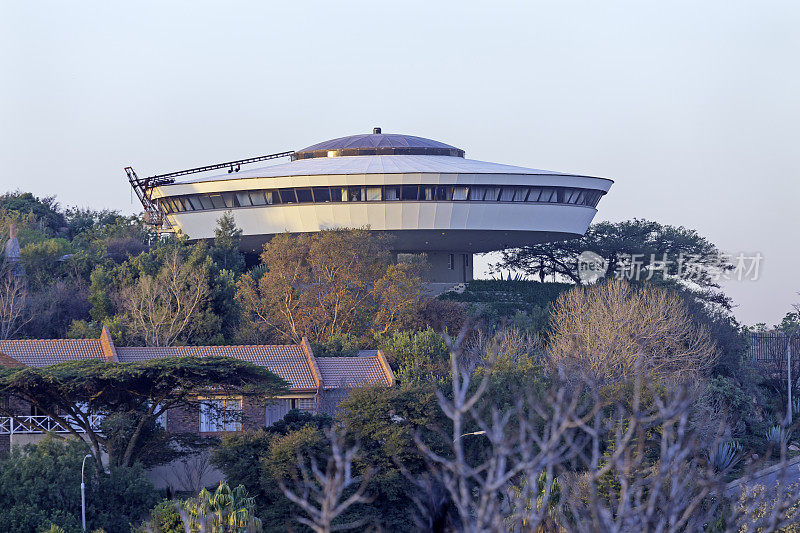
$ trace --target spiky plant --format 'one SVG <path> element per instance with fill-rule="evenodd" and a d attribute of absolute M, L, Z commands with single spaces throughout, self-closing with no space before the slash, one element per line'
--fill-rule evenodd
<path fill-rule="evenodd" d="M 780 446 L 788 443 L 791 438 L 791 432 L 777 424 L 765 431 L 765 435 L 768 445 L 773 446 Z"/>
<path fill-rule="evenodd" d="M 737 440 L 727 440 L 722 442 L 718 442 L 708 450 L 708 454 L 709 462 L 717 472 L 723 472 L 728 470 L 735 466 L 741 459 L 740 453 L 742 446 Z"/>
<path fill-rule="evenodd" d="M 184 502 L 180 517 L 192 532 L 205 533 L 253 533 L 261 531 L 261 520 L 255 517 L 255 505 L 253 497 L 248 497 L 243 484 L 231 490 L 227 483 L 222 482 L 212 495 L 205 489 L 201 490 L 197 498 L 191 498 Z"/>

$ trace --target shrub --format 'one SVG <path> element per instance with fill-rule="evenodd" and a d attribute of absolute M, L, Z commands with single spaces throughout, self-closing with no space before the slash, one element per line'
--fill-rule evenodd
<path fill-rule="evenodd" d="M 165 499 L 158 503 L 150 512 L 150 520 L 140 528 L 142 532 L 153 533 L 185 533 L 185 529 L 177 507 L 181 503 Z"/>
<path fill-rule="evenodd" d="M 447 376 L 449 369 L 449 352 L 442 337 L 429 327 L 425 330 L 414 332 L 396 332 L 392 336 L 381 339 L 380 346 L 396 369 L 396 377 L 401 383 L 413 385 L 426 382 L 438 382 L 442 376 Z"/>
<path fill-rule="evenodd" d="M 47 527 L 58 526 L 69 532 L 79 532 L 81 523 L 81 498 L 80 493 L 81 463 L 89 448 L 84 442 L 72 440 L 65 442 L 48 437 L 35 445 L 27 445 L 22 449 L 15 447 L 0 462 L 0 527 L 0 531 L 35 532 Z M 112 469 L 109 475 L 97 474 L 93 461 L 86 460 L 86 512 L 87 526 L 91 529 L 101 528 L 111 531 L 128 531 L 131 523 L 138 523 L 157 500 L 155 490 L 140 466 Z"/>

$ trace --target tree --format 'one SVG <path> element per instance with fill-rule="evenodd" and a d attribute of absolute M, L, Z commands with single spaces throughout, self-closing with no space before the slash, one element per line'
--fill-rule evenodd
<path fill-rule="evenodd" d="M 348 230 L 338 229 L 297 235 L 283 234 L 275 237 L 265 245 L 261 259 L 267 270 L 259 278 L 248 272 L 237 283 L 237 300 L 243 309 L 245 320 L 266 335 L 273 334 L 281 339 L 297 342 L 304 336 L 315 342 L 322 342 L 334 335 L 350 334 L 368 338 L 377 331 L 388 331 L 400 323 L 421 304 L 420 279 L 412 266 L 390 266 L 389 242 L 385 236 L 376 235 L 365 229 Z"/>
<path fill-rule="evenodd" d="M 75 439 L 63 441 L 48 437 L 38 443 L 13 448 L 0 459 L 0 520 L 0 530 L 22 533 L 37 533 L 50 525 L 56 525 L 71 533 L 81 532 L 81 464 L 88 447 L 84 441 Z M 90 462 L 86 466 L 86 516 L 89 529 L 103 528 L 107 531 L 128 531 L 131 523 L 137 523 L 159 497 L 140 465 L 130 468 L 112 468 L 107 476 Z"/>
<path fill-rule="evenodd" d="M 359 452 L 358 444 L 347 446 L 343 430 L 332 427 L 325 431 L 331 447 L 331 454 L 323 471 L 314 456 L 307 458 L 310 465 L 306 465 L 306 460 L 299 456 L 297 466 L 301 474 L 290 487 L 283 479 L 279 479 L 281 489 L 287 498 L 301 508 L 308 517 L 299 516 L 297 520 L 310 528 L 316 533 L 324 533 L 361 527 L 366 523 L 366 519 L 345 523 L 333 524 L 337 519 L 354 505 L 372 502 L 372 498 L 366 494 L 372 472 L 369 468 L 361 477 L 353 475 L 354 462 Z M 351 486 L 356 490 L 350 491 Z"/>
<path fill-rule="evenodd" d="M 243 231 L 236 226 L 232 211 L 227 211 L 218 219 L 213 246 L 211 253 L 213 258 L 219 269 L 229 270 L 235 273 L 239 273 L 244 270 L 245 262 L 244 256 L 239 250 Z"/>
<path fill-rule="evenodd" d="M 32 317 L 29 312 L 30 298 L 26 278 L 17 272 L 16 264 L 3 258 L 0 262 L 0 339 L 9 339 L 16 335 Z"/>
<path fill-rule="evenodd" d="M 448 351 L 443 338 L 429 327 L 427 329 L 415 332 L 407 331 L 399 331 L 381 339 L 380 348 L 385 352 L 394 368 L 397 379 L 403 384 L 412 385 L 418 385 L 426 383 L 439 383 L 448 376 Z"/>
<path fill-rule="evenodd" d="M 66 225 L 66 220 L 57 203 L 54 196 L 41 198 L 35 197 L 32 193 L 17 191 L 15 192 L 10 192 L 0 195 L 0 211 L 9 212 L 15 212 L 24 215 L 30 215 L 41 222 L 41 228 L 47 231 L 51 234 L 57 233 L 60 229 Z"/>
<path fill-rule="evenodd" d="M 124 287 L 119 294 L 120 307 L 125 314 L 131 336 L 140 339 L 148 346 L 170 346 L 182 336 L 190 335 L 195 328 L 201 305 L 209 293 L 207 269 L 208 265 L 197 266 L 183 260 L 178 249 L 172 249 L 166 255 L 163 265 L 155 275 L 141 275 L 136 283 Z"/>
<path fill-rule="evenodd" d="M 696 294 L 703 299 L 730 307 L 730 301 L 715 289 L 719 288 L 718 280 L 722 272 L 733 268 L 716 246 L 693 230 L 641 219 L 636 219 L 617 223 L 602 222 L 591 225 L 583 237 L 577 239 L 538 244 L 532 246 L 504 251 L 502 259 L 494 268 L 519 270 L 530 275 L 538 275 L 542 281 L 549 275 L 565 277 L 577 284 L 583 284 L 579 271 L 578 256 L 586 250 L 597 254 L 605 261 L 607 277 L 620 273 L 632 278 L 663 280 L 671 276 L 684 275 L 701 288 Z"/>
<path fill-rule="evenodd" d="M 230 358 L 210 357 L 173 357 L 130 363 L 118 363 L 95 360 L 79 360 L 38 368 L 0 368 L 0 393 L 27 402 L 68 429 L 71 435 L 81 439 L 85 436 L 91 446 L 93 455 L 99 467 L 102 453 L 106 453 L 110 464 L 123 467 L 131 466 L 141 450 L 143 437 L 158 417 L 176 408 L 199 408 L 198 395 L 212 389 L 215 394 L 262 398 L 277 395 L 285 390 L 286 382 L 266 369 L 245 361 Z M 119 423 L 97 427 L 95 415 L 113 419 L 127 418 L 130 423 Z M 16 414 L 7 407 L 0 407 L 0 411 L 12 417 Z M 231 417 L 232 413 L 224 412 L 217 415 Z"/>
<path fill-rule="evenodd" d="M 566 372 L 554 373 L 545 396 L 520 395 L 511 407 L 504 409 L 493 401 L 483 404 L 495 369 L 494 357 L 487 353 L 481 369 L 472 372 L 461 363 L 462 337 L 451 344 L 452 390 L 437 393 L 439 407 L 451 422 L 447 453 L 436 452 L 418 437 L 417 444 L 427 461 L 429 476 L 408 473 L 417 488 L 411 495 L 417 505 L 420 528 L 434 523 L 430 512 L 431 487 L 443 487 L 446 497 L 439 496 L 439 507 L 453 505 L 457 516 L 445 518 L 447 528 L 462 531 L 706 531 L 710 526 L 719 531 L 774 531 L 796 522 L 800 486 L 786 483 L 791 477 L 783 442 L 777 490 L 773 493 L 748 489 L 749 475 L 741 478 L 745 489 L 739 502 L 729 500 L 725 478 L 732 466 L 718 468 L 705 458 L 720 440 L 702 441 L 690 423 L 695 389 L 683 386 L 667 387 L 641 372 L 635 375 L 622 395 L 609 394 L 609 387 L 577 369 L 567 377 Z M 469 453 L 475 442 L 480 442 L 480 453 Z M 721 422 L 720 435 L 726 430 Z"/>
<path fill-rule="evenodd" d="M 551 316 L 551 332 L 547 355 L 555 367 L 577 368 L 601 380 L 628 379 L 640 372 L 663 378 L 685 380 L 702 373 L 713 366 L 717 357 L 717 349 L 704 328 L 695 326 L 680 298 L 664 289 L 645 285 L 638 287 L 621 280 L 614 280 L 589 287 L 576 287 L 562 294 L 556 301 Z"/>
<path fill-rule="evenodd" d="M 314 415 L 291 409 L 283 419 L 268 427 L 253 432 L 240 432 L 224 436 L 213 449 L 210 462 L 225 475 L 225 479 L 232 485 L 243 484 L 258 502 L 258 514 L 266 531 L 286 531 L 292 528 L 292 505 L 283 494 L 278 485 L 278 477 L 290 478 L 296 470 L 297 453 L 307 456 L 313 454 L 320 461 L 326 460 L 329 451 L 325 445 L 323 429 L 331 425 L 331 418 L 326 415 Z"/>

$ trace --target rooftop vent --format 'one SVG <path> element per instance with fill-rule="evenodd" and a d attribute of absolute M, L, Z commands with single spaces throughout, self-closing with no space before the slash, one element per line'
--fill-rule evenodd
<path fill-rule="evenodd" d="M 377 127 L 373 128 L 373 134 L 381 134 L 381 129 L 380 127 Z"/>

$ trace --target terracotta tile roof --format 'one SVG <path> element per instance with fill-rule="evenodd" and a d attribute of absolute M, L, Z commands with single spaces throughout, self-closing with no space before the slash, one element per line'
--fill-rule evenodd
<path fill-rule="evenodd" d="M 305 390 L 317 388 L 309 362 L 299 345 L 257 345 L 255 346 L 187 346 L 165 347 L 116 347 L 117 356 L 120 362 L 128 362 L 141 361 L 157 358 L 180 356 L 226 356 L 248 361 L 266 368 L 290 383 L 290 388 L 294 390 Z"/>
<path fill-rule="evenodd" d="M 0 352 L 0 366 L 11 367 L 15 367 L 26 366 L 16 360 L 10 357 Z"/>
<path fill-rule="evenodd" d="M 323 389 L 360 387 L 367 386 L 391 386 L 391 381 L 377 355 L 366 355 L 368 356 L 344 357 L 319 357 L 315 359 L 322 375 Z"/>
<path fill-rule="evenodd" d="M 92 359 L 105 359 L 102 347 L 99 339 L 45 339 L 29 340 L 0 340 L 0 352 L 14 359 L 27 366 L 39 367 L 73 360 Z"/>
<path fill-rule="evenodd" d="M 126 363 L 166 357 L 195 356 L 227 356 L 250 362 L 266 368 L 287 381 L 293 391 L 317 391 L 321 382 L 325 389 L 345 388 L 365 386 L 393 386 L 394 376 L 380 351 L 362 351 L 358 357 L 340 357 L 318 358 L 314 357 L 307 339 L 298 345 L 134 347 L 115 347 L 109 334 L 105 329 L 99 339 L 0 340 L 0 364 L 22 364 L 28 366 L 39 367 L 73 360 L 96 359 Z"/>

